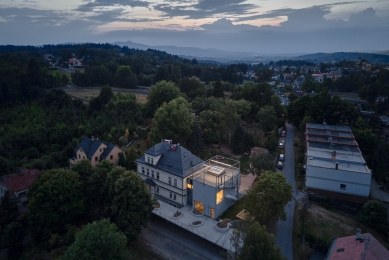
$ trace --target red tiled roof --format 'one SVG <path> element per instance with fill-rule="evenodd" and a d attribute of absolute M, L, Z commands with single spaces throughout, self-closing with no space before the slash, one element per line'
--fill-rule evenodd
<path fill-rule="evenodd" d="M 7 190 L 14 192 L 20 191 L 29 188 L 34 180 L 35 180 L 40 173 L 40 171 L 36 169 L 29 169 L 23 168 L 21 172 L 10 177 L 3 181 L 2 184 L 6 186 Z"/>
<path fill-rule="evenodd" d="M 389 251 L 376 240 L 370 233 L 360 235 L 364 238 L 363 242 L 356 240 L 356 235 L 346 237 L 338 238 L 336 240 L 330 249 L 328 260 L 354 260 L 359 259 L 380 260 L 389 259 Z"/>

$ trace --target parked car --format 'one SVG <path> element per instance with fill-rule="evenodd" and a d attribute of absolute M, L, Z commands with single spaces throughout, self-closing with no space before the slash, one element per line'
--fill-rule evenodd
<path fill-rule="evenodd" d="M 284 147 L 284 140 L 283 142 L 279 142 L 278 148 L 283 149 Z"/>
<path fill-rule="evenodd" d="M 283 155 L 285 154 L 280 154 L 279 156 L 279 160 L 282 161 L 284 161 L 285 156 Z"/>
<path fill-rule="evenodd" d="M 283 166 L 283 163 L 280 161 L 278 161 L 277 166 L 278 169 L 282 170 Z"/>
<path fill-rule="evenodd" d="M 286 132 L 284 130 L 283 132 L 282 130 L 281 137 L 285 137 L 286 136 Z"/>

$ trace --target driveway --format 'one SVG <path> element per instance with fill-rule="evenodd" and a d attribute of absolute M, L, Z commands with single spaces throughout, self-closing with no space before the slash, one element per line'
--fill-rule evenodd
<path fill-rule="evenodd" d="M 386 192 L 380 189 L 379 188 L 375 180 L 375 179 L 374 175 L 371 180 L 371 193 L 372 197 L 373 197 L 381 201 L 388 203 L 389 201 L 389 193 Z"/>
<path fill-rule="evenodd" d="M 280 246 L 282 254 L 288 259 L 293 259 L 292 240 L 293 222 L 293 218 L 295 205 L 295 201 L 293 198 L 285 207 L 286 217 L 286 221 L 279 220 L 277 232 L 276 237 L 276 245 Z M 287 178 L 287 181 L 292 184 L 293 190 L 293 195 L 295 198 L 298 193 L 296 189 L 296 186 L 294 174 L 294 148 L 293 144 L 294 140 L 294 131 L 293 126 L 287 123 L 286 125 L 287 133 L 286 131 L 284 154 L 285 152 L 285 158 L 283 171 Z"/>

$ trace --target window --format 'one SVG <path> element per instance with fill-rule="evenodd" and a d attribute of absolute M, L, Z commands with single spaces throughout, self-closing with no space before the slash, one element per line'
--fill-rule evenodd
<path fill-rule="evenodd" d="M 174 200 L 176 200 L 176 194 L 174 194 L 173 197 Z"/>
<path fill-rule="evenodd" d="M 170 192 L 170 194 L 169 198 L 172 198 L 172 192 Z"/>
<path fill-rule="evenodd" d="M 193 189 L 193 185 L 188 183 L 187 186 L 187 188 L 192 189 Z"/>
<path fill-rule="evenodd" d="M 150 162 L 150 157 L 147 157 L 147 160 L 149 164 Z"/>
<path fill-rule="evenodd" d="M 171 186 L 172 183 L 172 179 L 173 178 L 169 177 L 168 182 Z"/>
<path fill-rule="evenodd" d="M 149 169 L 147 169 L 147 174 L 149 177 Z"/>
<path fill-rule="evenodd" d="M 101 153 L 102 151 L 101 147 L 100 149 L 99 149 Z"/>
<path fill-rule="evenodd" d="M 220 190 L 216 195 L 216 204 L 219 204 L 223 199 L 223 190 Z"/>
<path fill-rule="evenodd" d="M 81 155 L 78 155 L 78 158 L 81 159 Z"/>
<path fill-rule="evenodd" d="M 98 157 L 95 157 L 95 161 L 97 162 L 98 161 Z"/>
<path fill-rule="evenodd" d="M 113 158 L 113 155 L 110 155 L 110 160 L 114 159 Z"/>
<path fill-rule="evenodd" d="M 215 218 L 215 214 L 214 209 L 212 206 L 210 209 L 210 216 L 211 218 Z"/>
<path fill-rule="evenodd" d="M 83 156 L 83 159 L 85 159 L 85 156 Z"/>
<path fill-rule="evenodd" d="M 156 187 L 156 193 L 159 193 L 159 187 Z"/>
<path fill-rule="evenodd" d="M 204 214 L 204 204 L 198 201 L 194 200 L 194 207 L 195 211 L 199 212 L 200 214 Z"/>
<path fill-rule="evenodd" d="M 153 165 L 153 158 L 151 158 L 151 162 Z"/>
<path fill-rule="evenodd" d="M 178 187 L 177 186 L 177 179 L 174 179 L 174 186 Z"/>
<path fill-rule="evenodd" d="M 154 173 L 154 171 L 151 171 L 152 176 L 151 174 L 152 178 L 155 178 Z"/>
<path fill-rule="evenodd" d="M 346 190 L 346 185 L 344 184 L 340 184 L 340 189 L 342 190 Z"/>
<path fill-rule="evenodd" d="M 159 179 L 159 172 L 156 173 L 157 179 Z"/>
<path fill-rule="evenodd" d="M 142 167 L 142 174 L 145 174 L 145 169 L 146 168 Z"/>

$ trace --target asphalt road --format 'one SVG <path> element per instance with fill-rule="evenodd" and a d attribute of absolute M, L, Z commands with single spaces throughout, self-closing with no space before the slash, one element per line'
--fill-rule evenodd
<path fill-rule="evenodd" d="M 288 259 L 293 259 L 292 239 L 293 225 L 293 218 L 295 205 L 295 201 L 293 198 L 285 207 L 286 217 L 286 221 L 279 220 L 277 232 L 276 237 L 276 243 L 281 249 L 282 254 Z M 293 144 L 294 138 L 294 131 L 293 126 L 287 123 L 286 126 L 285 151 L 284 149 L 285 157 L 284 166 L 283 170 L 288 182 L 292 184 L 293 190 L 293 196 L 297 195 L 296 184 L 294 174 L 294 148 Z"/>

